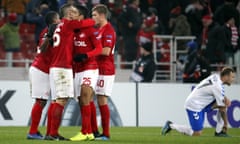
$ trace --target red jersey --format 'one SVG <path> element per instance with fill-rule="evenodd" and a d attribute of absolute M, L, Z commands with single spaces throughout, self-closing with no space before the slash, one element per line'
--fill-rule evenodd
<path fill-rule="evenodd" d="M 74 67 L 74 71 L 77 72 L 81 72 L 85 70 L 97 69 L 98 67 L 98 65 L 96 61 L 96 57 L 94 57 L 102 53 L 102 47 L 100 39 L 98 36 L 98 34 L 97 30 L 93 27 L 89 27 L 87 28 L 83 28 L 77 32 L 75 33 L 74 42 L 74 55 L 79 54 L 86 54 L 88 55 L 88 59 L 82 62 L 79 62 L 75 63 Z"/>
<path fill-rule="evenodd" d="M 31 66 L 33 66 L 46 73 L 49 73 L 49 69 L 51 61 L 51 46 L 48 47 L 45 52 L 41 52 L 40 49 L 40 45 L 44 42 L 46 34 L 47 34 L 48 29 L 46 28 L 44 29 L 43 29 L 39 36 L 39 43 L 37 47 L 37 54 Z"/>
<path fill-rule="evenodd" d="M 116 34 L 114 29 L 110 23 L 107 23 L 106 25 L 99 29 L 99 35 L 101 36 L 101 40 L 102 46 L 103 48 L 107 47 L 111 48 L 111 51 L 109 56 L 101 55 L 98 56 L 97 59 L 98 64 L 99 68 L 99 74 L 102 75 L 114 75 L 115 73 L 114 56 L 114 52 L 116 40 Z"/>
<path fill-rule="evenodd" d="M 71 68 L 72 68 L 72 51 L 74 34 L 73 30 L 91 26 L 95 25 L 94 24 L 94 21 L 90 19 L 78 21 L 79 20 L 68 20 L 63 18 L 61 21 L 62 22 L 58 24 L 54 32 L 53 37 L 54 42 L 52 51 L 53 55 L 52 60 L 51 67 Z"/>

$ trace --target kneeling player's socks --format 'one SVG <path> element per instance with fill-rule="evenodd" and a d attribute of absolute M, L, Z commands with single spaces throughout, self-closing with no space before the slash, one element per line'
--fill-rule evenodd
<path fill-rule="evenodd" d="M 110 134 L 110 113 L 108 105 L 103 105 L 99 106 L 99 107 L 101 115 L 102 126 L 103 130 L 103 135 L 108 136 L 109 138 Z"/>
<path fill-rule="evenodd" d="M 58 130 L 60 126 L 62 117 L 63 109 L 64 111 L 64 106 L 61 105 L 57 103 L 54 103 L 54 105 L 52 111 L 51 127 L 49 128 L 51 128 L 50 133 L 51 136 L 55 136 L 58 135 Z"/>
<path fill-rule="evenodd" d="M 90 104 L 91 110 L 91 123 L 92 131 L 93 133 L 98 132 L 97 120 L 96 111 L 96 107 L 93 100 L 92 102 L 91 100 Z"/>
<path fill-rule="evenodd" d="M 38 130 L 38 126 L 41 118 L 43 108 L 39 103 L 37 100 L 33 106 L 31 114 L 31 124 L 29 133 L 32 134 L 36 134 Z"/>
<path fill-rule="evenodd" d="M 172 123 L 171 125 L 170 123 L 170 126 L 171 128 L 176 130 L 181 133 L 191 136 L 192 136 L 193 132 L 194 131 L 190 128 L 186 126 L 182 125 L 180 125 Z"/>

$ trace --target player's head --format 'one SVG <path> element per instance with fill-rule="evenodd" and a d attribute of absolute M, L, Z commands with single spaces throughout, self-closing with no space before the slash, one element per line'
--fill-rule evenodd
<path fill-rule="evenodd" d="M 80 20 L 84 19 L 88 17 L 88 9 L 84 6 L 77 4 L 75 5 L 74 5 L 77 9 L 79 13 L 79 20 Z"/>
<path fill-rule="evenodd" d="M 233 69 L 229 67 L 224 67 L 220 73 L 221 80 L 222 80 L 224 84 L 231 85 L 233 82 L 235 78 L 235 74 Z"/>
<path fill-rule="evenodd" d="M 54 24 L 59 23 L 60 19 L 59 18 L 59 14 L 57 12 L 53 11 L 49 11 L 45 16 L 45 22 L 47 25 L 48 26 L 52 24 Z"/>
<path fill-rule="evenodd" d="M 78 15 L 78 11 L 76 7 L 74 5 L 70 4 L 64 4 L 60 9 L 60 16 L 61 18 L 70 19 L 68 20 L 76 19 L 76 15 Z"/>
<path fill-rule="evenodd" d="M 92 17 L 97 25 L 101 25 L 101 24 L 106 22 L 108 20 L 106 19 L 110 17 L 110 13 L 106 5 L 101 4 L 97 4 L 99 5 L 94 6 L 92 10 Z"/>

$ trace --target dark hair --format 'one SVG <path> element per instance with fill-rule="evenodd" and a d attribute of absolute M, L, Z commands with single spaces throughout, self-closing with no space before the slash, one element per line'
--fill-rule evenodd
<path fill-rule="evenodd" d="M 78 9 L 79 13 L 83 15 L 85 19 L 86 18 L 88 17 L 88 8 L 84 6 L 77 4 L 73 5 Z"/>
<path fill-rule="evenodd" d="M 49 11 L 45 16 L 45 23 L 49 26 L 51 24 L 53 24 L 54 18 L 59 14 L 57 12 L 53 11 Z"/>
<path fill-rule="evenodd" d="M 153 47 L 152 43 L 150 42 L 146 42 L 148 43 L 144 43 L 142 46 L 142 48 L 151 53 L 152 53 Z"/>
<path fill-rule="evenodd" d="M 60 17 L 61 18 L 65 16 L 66 16 L 66 9 L 74 5 L 70 4 L 64 4 L 60 9 L 59 11 Z"/>
<path fill-rule="evenodd" d="M 220 75 L 222 77 L 226 75 L 229 75 L 230 73 L 234 73 L 234 70 L 232 68 L 228 67 L 224 67 L 221 72 Z"/>

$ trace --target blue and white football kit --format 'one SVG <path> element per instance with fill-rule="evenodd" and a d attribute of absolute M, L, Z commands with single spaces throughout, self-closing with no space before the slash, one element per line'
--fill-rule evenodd
<path fill-rule="evenodd" d="M 188 116 L 189 120 L 192 130 L 197 131 L 199 131 L 203 129 L 204 119 L 204 113 L 211 110 L 214 103 L 215 103 L 219 106 L 225 106 L 224 99 L 225 93 L 223 83 L 220 78 L 220 74 L 212 74 L 207 78 L 200 82 L 189 95 L 185 102 L 185 106 Z"/>

